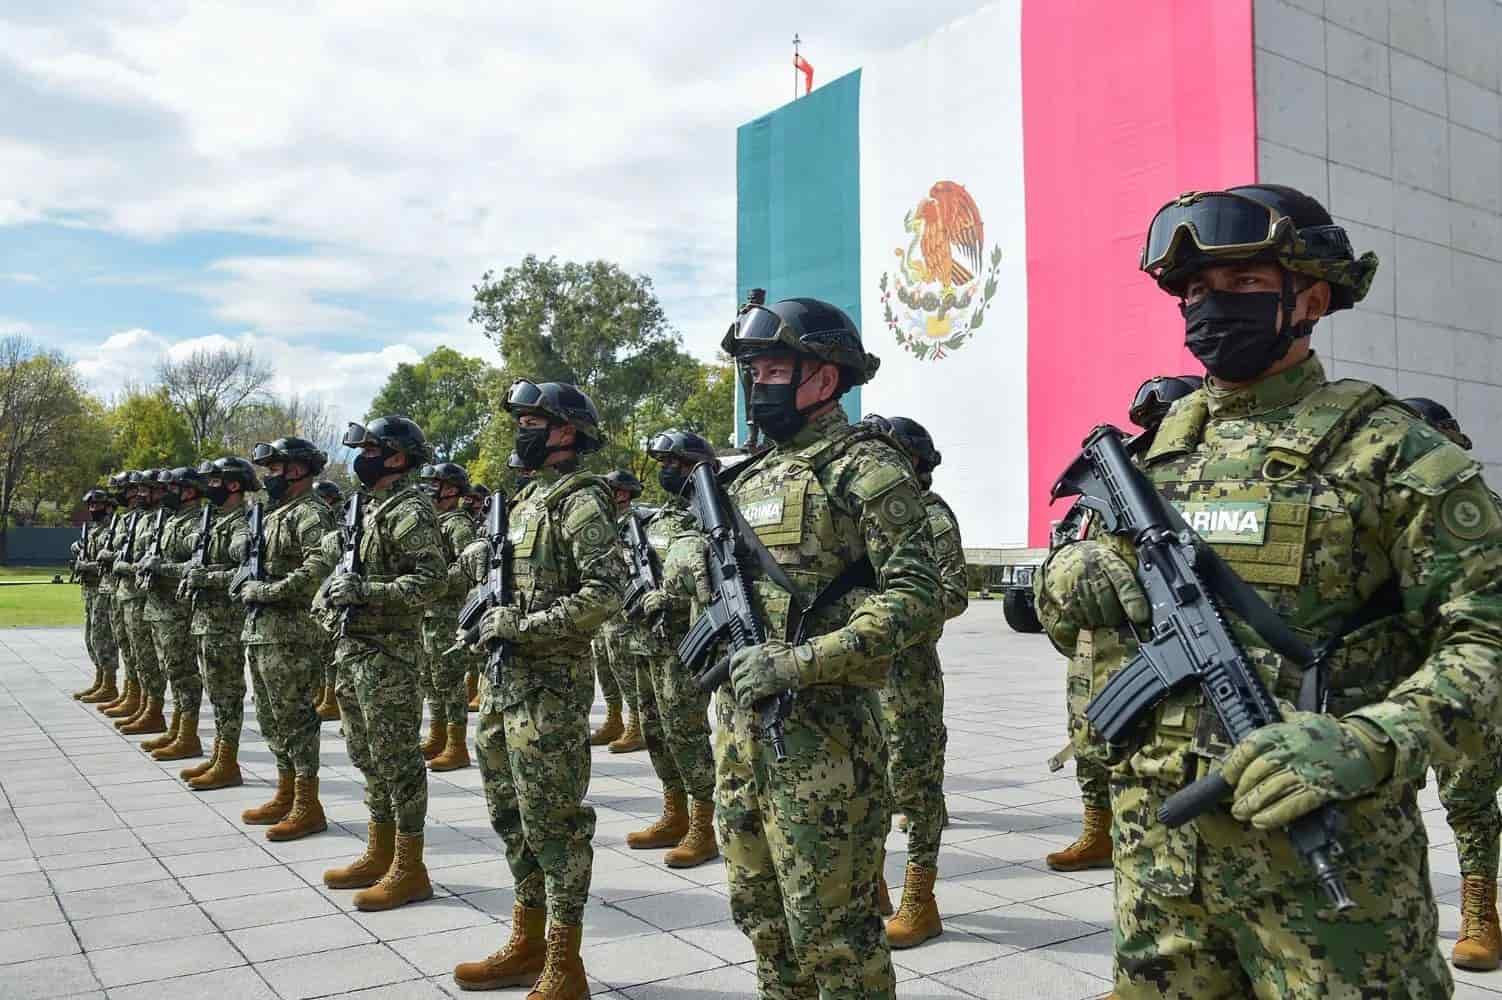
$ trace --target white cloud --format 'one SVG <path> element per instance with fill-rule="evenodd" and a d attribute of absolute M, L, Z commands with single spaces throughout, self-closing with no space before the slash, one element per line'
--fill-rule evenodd
<path fill-rule="evenodd" d="M 38 275 L 25 272 L 7 272 L 5 273 L 0 273 L 0 281 L 5 281 L 20 284 L 40 284 L 42 279 Z"/>

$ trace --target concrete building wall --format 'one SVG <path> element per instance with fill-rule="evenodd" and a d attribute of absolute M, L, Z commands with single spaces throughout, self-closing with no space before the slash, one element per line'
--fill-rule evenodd
<path fill-rule="evenodd" d="M 1259 179 L 1290 184 L 1318 196 L 1349 231 L 1357 253 L 1371 249 L 1382 264 L 1366 302 L 1319 324 L 1314 341 L 1333 376 L 1368 379 L 1402 396 L 1427 395 L 1450 407 L 1475 442 L 1475 455 L 1486 463 L 1490 485 L 1502 484 L 1502 98 L 1498 89 L 1502 59 L 1502 4 L 1495 0 L 1255 0 L 1254 20 Z"/>

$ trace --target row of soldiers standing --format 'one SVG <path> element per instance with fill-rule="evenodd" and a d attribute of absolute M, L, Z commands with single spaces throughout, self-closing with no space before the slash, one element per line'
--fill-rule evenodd
<path fill-rule="evenodd" d="M 712 705 L 676 651 L 691 622 L 714 604 L 706 538 L 687 511 L 693 469 L 717 459 L 702 437 L 668 430 L 650 442 L 668 504 L 653 513 L 631 511 L 634 490 L 579 470 L 579 459 L 603 443 L 595 406 L 573 385 L 518 381 L 505 404 L 518 426 L 514 463 L 526 473 L 497 536 L 476 538 L 474 524 L 454 513 L 463 489 L 454 470 L 428 466 L 429 493 L 413 489 L 413 474 L 428 458 L 420 429 L 400 416 L 349 429 L 362 491 L 345 501 L 343 528 L 312 488 L 323 454 L 297 438 L 257 447 L 251 462 L 232 457 L 126 488 L 127 510 L 105 517 L 78 559 L 89 595 L 89 646 L 100 668 L 98 697 L 113 683 L 115 655 L 101 635 L 126 636 L 127 707 L 147 706 L 134 731 L 164 728 L 172 754 L 197 740 L 195 678 L 206 678 L 216 717 L 216 750 L 192 781 L 201 789 L 235 783 L 244 671 L 251 673 L 259 719 L 278 766 L 274 797 L 244 815 L 279 840 L 326 828 L 318 793 L 318 705 L 329 659 L 350 757 L 365 776 L 370 831 L 363 856 L 324 875 L 330 888 L 357 888 L 360 909 L 386 909 L 433 894 L 421 854 L 427 791 L 419 740 L 423 689 L 433 704 L 429 747 L 464 755 L 464 671 L 443 654 L 463 595 L 480 593 L 502 552 L 515 590 L 454 639 L 491 664 L 479 678 L 476 750 L 492 825 L 502 840 L 517 890 L 510 939 L 493 956 L 455 968 L 461 989 L 531 986 L 534 1000 L 589 995 L 579 947 L 592 866 L 593 809 L 584 804 L 590 775 L 591 642 L 614 619 L 630 637 L 633 716 L 665 791 L 662 816 L 627 839 L 634 849 L 668 848 L 664 863 L 686 867 L 724 855 L 734 920 L 753 942 L 763 996 L 895 997 L 889 947 L 911 947 L 941 932 L 934 887 L 943 810 L 943 688 L 936 647 L 944 620 L 965 608 L 966 589 L 958 526 L 929 485 L 940 456 L 919 424 L 899 418 L 848 423 L 838 398 L 877 370 L 847 315 L 819 300 L 750 301 L 724 341 L 740 364 L 755 424 L 773 445 L 720 477 L 761 562 L 748 584 L 766 642 L 720 644 L 730 674 Z M 147 662 L 128 627 L 106 626 L 120 582 L 139 578 L 199 637 L 196 660 L 164 633 Z M 901 907 L 892 918 L 881 866 L 893 805 L 907 814 L 910 849 Z M 655 586 L 632 594 L 622 530 L 634 523 L 660 574 Z M 757 707 L 786 693 L 786 759 L 773 758 Z M 147 554 L 121 541 L 165 501 L 162 542 Z M 157 663 L 173 678 L 176 725 L 166 726 Z M 259 486 L 272 502 L 244 507 Z"/>

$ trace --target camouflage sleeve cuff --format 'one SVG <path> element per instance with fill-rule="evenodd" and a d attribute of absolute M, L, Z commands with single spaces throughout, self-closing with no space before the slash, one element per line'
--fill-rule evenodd
<path fill-rule="evenodd" d="M 181 579 L 185 571 L 185 563 L 177 562 L 164 562 L 157 567 L 156 572 L 159 575 L 171 579 Z"/>
<path fill-rule="evenodd" d="M 204 581 L 201 590 L 207 590 L 222 591 L 227 589 L 237 570 L 233 569 L 226 569 L 222 570 L 209 570 L 204 573 Z"/>
<path fill-rule="evenodd" d="M 847 627 L 816 637 L 794 649 L 801 685 L 806 686 L 817 684 L 840 684 L 864 687 L 879 688 L 885 684 L 891 660 L 884 657 L 875 657 L 863 652 L 858 638 Z"/>
<path fill-rule="evenodd" d="M 1430 763 L 1430 751 L 1424 728 L 1411 709 L 1388 700 L 1363 707 L 1342 718 L 1358 735 L 1380 773 L 1385 759 L 1392 762 L 1387 772 L 1395 782 L 1416 784 L 1424 778 Z"/>

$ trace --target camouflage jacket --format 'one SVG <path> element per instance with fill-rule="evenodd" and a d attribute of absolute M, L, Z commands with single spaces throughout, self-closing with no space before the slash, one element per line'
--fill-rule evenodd
<path fill-rule="evenodd" d="M 923 496 L 943 590 L 944 620 L 949 620 L 963 613 L 968 606 L 968 575 L 960 531 L 952 508 L 936 493 L 929 489 Z M 942 623 L 938 631 L 942 632 Z"/>
<path fill-rule="evenodd" d="M 144 506 L 136 509 L 134 521 L 127 525 L 116 551 L 116 555 L 111 571 L 114 578 L 115 596 L 120 600 L 146 600 L 147 593 L 136 584 L 136 570 L 138 562 L 150 552 L 156 527 L 158 511 L 162 508 L 155 506 Z"/>
<path fill-rule="evenodd" d="M 312 490 L 267 510 L 262 517 L 264 580 L 271 584 L 272 597 L 253 614 L 247 614 L 241 641 L 247 644 L 280 643 L 315 643 L 319 641 L 313 620 L 309 613 L 309 603 L 323 576 L 315 559 L 324 535 L 332 528 L 335 514 Z"/>
<path fill-rule="evenodd" d="M 425 609 L 441 598 L 446 589 L 448 568 L 438 516 L 429 497 L 414 487 L 406 476 L 383 490 L 369 492 L 363 514 L 363 535 L 359 549 L 368 601 L 354 608 L 348 617 L 347 633 L 353 635 L 382 635 L 401 630 L 417 630 Z M 313 571 L 323 582 L 314 601 L 315 612 L 325 609 L 324 591 L 341 558 L 344 544 L 343 531 L 328 532 L 309 562 Z"/>
<path fill-rule="evenodd" d="M 144 620 L 152 622 L 188 622 L 190 611 L 187 602 L 178 600 L 176 596 L 180 577 L 180 565 L 191 556 L 199 522 L 202 516 L 202 506 L 207 500 L 200 500 L 174 512 L 163 528 L 160 552 L 162 561 L 151 577 L 144 615 Z"/>
<path fill-rule="evenodd" d="M 659 630 L 640 622 L 634 623 L 651 656 L 673 651 L 688 629 L 696 605 L 697 585 L 684 586 L 684 577 L 702 576 L 705 563 L 705 542 L 695 519 L 682 499 L 670 498 L 665 505 L 643 524 L 643 530 L 660 570 L 661 589 L 669 599 Z"/>
<path fill-rule="evenodd" d="M 98 590 L 107 594 L 113 592 L 113 574 L 101 574 L 98 559 L 99 552 L 109 549 L 118 531 L 118 527 L 123 518 L 123 513 L 116 511 L 105 522 L 90 524 L 85 543 L 76 558 L 79 580 L 87 590 Z"/>
<path fill-rule="evenodd" d="M 459 560 L 460 556 L 478 537 L 473 518 L 463 508 L 437 514 L 441 548 L 446 568 L 445 583 L 439 590 L 437 598 L 424 612 L 425 622 L 434 622 L 446 633 L 453 633 L 459 610 L 472 584 Z"/>
<path fill-rule="evenodd" d="M 894 654 L 941 625 L 944 599 L 920 488 L 906 458 L 891 440 L 869 429 L 852 427 L 838 406 L 811 422 L 792 439 L 737 469 L 728 491 L 750 526 L 787 573 L 806 606 L 852 564 L 868 559 L 875 583 L 855 587 L 804 622 L 805 654 L 799 665 L 804 686 L 825 685 L 877 689 L 884 685 Z M 790 596 L 758 574 L 752 588 L 770 638 L 797 640 L 787 634 Z M 844 697 L 831 690 L 830 697 L 837 701 Z M 810 700 L 800 694 L 799 706 Z"/>
<path fill-rule="evenodd" d="M 1175 402 L 1141 464 L 1159 489 L 1184 512 L 1185 520 L 1312 646 L 1344 631 L 1343 624 L 1372 600 L 1391 604 L 1391 613 L 1351 633 L 1328 667 L 1329 712 L 1363 719 L 1382 730 L 1395 756 L 1394 777 L 1373 796 L 1344 804 L 1352 838 L 1422 836 L 1416 810 L 1402 804 L 1431 764 L 1479 756 L 1502 735 L 1502 518 L 1472 459 L 1375 386 L 1349 379 L 1329 384 L 1316 357 L 1291 370 L 1238 390 L 1203 389 Z M 1197 837 L 1217 829 L 1211 817 L 1172 832 L 1150 821 L 1151 802 L 1200 774 L 1229 748 L 1220 726 L 1193 686 L 1169 697 L 1154 709 L 1135 743 L 1111 749 L 1118 777 L 1146 797 L 1120 800 L 1138 820 L 1118 823 L 1118 870 L 1169 894 L 1191 891 Z M 1096 691 L 1136 650 L 1130 629 L 1082 631 L 1073 644 Z M 1297 699 L 1302 671 L 1267 648 L 1259 637 L 1232 618 L 1232 628 L 1271 691 L 1287 704 Z M 1108 542 L 1134 563 L 1132 548 L 1112 537 Z M 1040 606 L 1040 618 L 1054 622 L 1058 610 Z M 1273 870 L 1304 871 L 1291 859 Z"/>
<path fill-rule="evenodd" d="M 203 568 L 206 579 L 204 586 L 191 592 L 193 612 L 191 630 L 193 635 L 230 634 L 238 641 L 244 625 L 245 605 L 228 597 L 227 589 L 245 556 L 248 538 L 248 511 L 243 501 L 238 507 L 216 517 L 210 529 L 210 537 Z"/>

